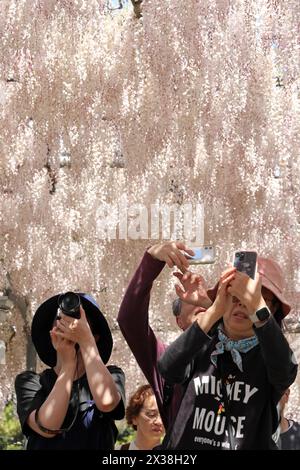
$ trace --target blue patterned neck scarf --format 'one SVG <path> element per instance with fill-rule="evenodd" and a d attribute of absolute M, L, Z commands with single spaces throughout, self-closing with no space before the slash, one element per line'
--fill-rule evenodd
<path fill-rule="evenodd" d="M 256 336 L 251 337 L 239 340 L 230 340 L 222 330 L 222 326 L 220 324 L 218 327 L 218 337 L 219 341 L 216 345 L 216 348 L 211 355 L 211 361 L 217 368 L 217 356 L 224 353 L 224 351 L 230 351 L 232 356 L 233 361 L 237 366 L 241 372 L 243 372 L 241 352 L 245 353 L 252 349 L 258 344 L 258 340 Z"/>

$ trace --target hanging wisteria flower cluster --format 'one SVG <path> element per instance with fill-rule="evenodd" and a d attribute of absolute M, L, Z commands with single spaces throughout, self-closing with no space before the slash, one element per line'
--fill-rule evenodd
<path fill-rule="evenodd" d="M 0 129 L 1 283 L 4 290 L 8 272 L 14 291 L 28 300 L 30 316 L 41 300 L 55 292 L 69 288 L 86 290 L 97 295 L 113 327 L 124 289 L 145 248 L 154 241 L 153 232 L 143 237 L 104 236 L 101 227 L 104 207 L 111 224 L 120 222 L 122 201 L 148 209 L 153 205 L 202 205 L 204 209 L 204 242 L 216 245 L 218 260 L 213 268 L 204 268 L 203 274 L 212 284 L 236 248 L 256 248 L 261 254 L 274 257 L 286 271 L 287 293 L 293 302 L 295 320 L 300 289 L 299 242 L 300 230 L 299 199 L 300 79 L 299 75 L 300 41 L 300 0 L 171 0 L 142 2 L 142 15 L 138 18 L 129 3 L 122 9 L 114 10 L 100 0 L 3 0 L 0 5 L 1 55 L 0 88 Z M 153 324 L 167 336 L 170 329 L 169 306 L 173 293 L 173 283 L 169 274 L 164 272 L 152 300 Z M 135 214 L 128 213 L 128 224 Z"/>

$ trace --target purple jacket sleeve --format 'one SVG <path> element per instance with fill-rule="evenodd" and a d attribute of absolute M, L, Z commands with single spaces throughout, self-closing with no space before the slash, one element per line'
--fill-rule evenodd
<path fill-rule="evenodd" d="M 121 331 L 147 380 L 154 390 L 160 411 L 162 410 L 163 394 L 163 380 L 158 371 L 157 364 L 159 358 L 166 348 L 166 347 L 155 335 L 149 324 L 149 313 L 148 313 L 150 297 L 150 292 L 154 281 L 165 265 L 164 262 L 154 259 L 147 251 L 144 255 L 140 264 L 131 280 L 121 304 L 118 316 L 118 321 Z"/>

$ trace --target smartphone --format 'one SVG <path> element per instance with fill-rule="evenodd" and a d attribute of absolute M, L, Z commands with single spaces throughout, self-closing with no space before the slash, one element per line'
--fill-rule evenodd
<path fill-rule="evenodd" d="M 238 271 L 243 272 L 249 276 L 250 278 L 255 279 L 256 268 L 257 262 L 257 252 L 253 251 L 239 251 L 235 252 L 234 257 L 233 266 L 237 268 Z"/>
<path fill-rule="evenodd" d="M 205 246 L 195 247 L 191 247 L 195 254 L 194 256 L 188 255 L 190 254 L 185 253 L 186 258 L 187 257 L 189 264 L 211 264 L 215 262 L 215 249 L 213 246 L 209 246 L 203 245 Z"/>

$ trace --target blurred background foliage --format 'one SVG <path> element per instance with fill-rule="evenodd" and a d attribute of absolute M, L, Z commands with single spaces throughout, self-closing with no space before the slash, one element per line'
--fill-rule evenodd
<path fill-rule="evenodd" d="M 25 444 L 19 421 L 15 409 L 15 404 L 11 398 L 6 404 L 2 413 L 0 417 L 0 450 L 20 450 L 24 449 Z"/>

